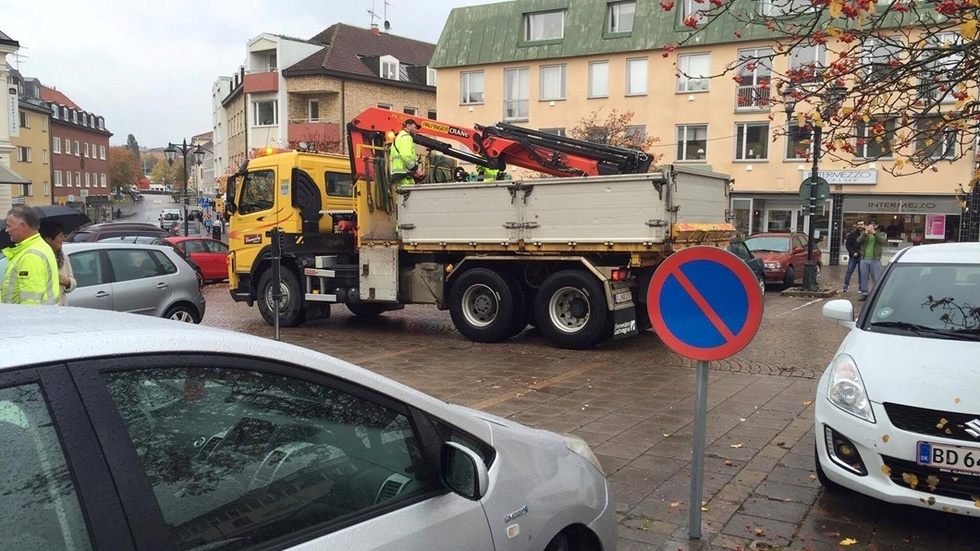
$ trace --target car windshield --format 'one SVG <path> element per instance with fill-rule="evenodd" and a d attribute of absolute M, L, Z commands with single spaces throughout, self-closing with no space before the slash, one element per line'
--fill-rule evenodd
<path fill-rule="evenodd" d="M 753 237 L 749 238 L 744 242 L 751 252 L 771 252 L 788 253 L 790 250 L 790 239 L 787 237 Z"/>
<path fill-rule="evenodd" d="M 980 265 L 893 264 L 889 266 L 887 275 L 883 280 L 881 289 L 870 306 L 871 310 L 866 322 L 866 329 L 878 332 L 913 334 L 926 337 L 965 340 L 980 340 Z"/>

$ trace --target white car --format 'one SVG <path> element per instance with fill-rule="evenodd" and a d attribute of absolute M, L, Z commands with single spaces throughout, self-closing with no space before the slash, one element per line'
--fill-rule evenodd
<path fill-rule="evenodd" d="M 218 549 L 565 550 L 614 550 L 616 546 L 615 502 L 595 456 L 582 439 L 533 429 L 485 413 L 451 405 L 343 361 L 302 348 L 247 335 L 137 315 L 72 308 L 0 305 L 4 328 L 0 335 L 0 522 L 4 550 L 65 549 Z"/>
<path fill-rule="evenodd" d="M 980 285 L 980 243 L 923 245 L 902 250 L 892 259 L 855 323 L 850 300 L 833 300 L 824 305 L 823 316 L 851 329 L 819 382 L 815 411 L 817 474 L 825 487 L 842 486 L 888 502 L 919 506 L 964 515 L 980 515 Z"/>

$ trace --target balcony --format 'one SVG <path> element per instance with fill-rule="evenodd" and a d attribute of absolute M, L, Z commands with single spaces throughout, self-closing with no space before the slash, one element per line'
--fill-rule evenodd
<path fill-rule="evenodd" d="M 737 99 L 736 110 L 768 110 L 770 107 L 770 90 L 768 83 L 765 85 L 759 85 L 737 86 Z"/>
<path fill-rule="evenodd" d="M 279 72 L 273 69 L 268 72 L 254 73 L 245 74 L 243 84 L 245 94 L 268 92 L 277 92 L 279 89 Z"/>
<path fill-rule="evenodd" d="M 337 123 L 326 122 L 321 120 L 301 119 L 291 119 L 288 124 L 287 136 L 289 143 L 306 142 L 318 150 L 326 150 L 329 144 L 340 144 L 340 127 Z"/>

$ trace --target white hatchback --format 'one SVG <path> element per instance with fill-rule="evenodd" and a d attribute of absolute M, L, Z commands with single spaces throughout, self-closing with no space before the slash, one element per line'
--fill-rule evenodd
<path fill-rule="evenodd" d="M 980 516 L 980 308 L 980 243 L 922 245 L 900 251 L 892 260 L 855 323 L 850 300 L 830 300 L 823 308 L 824 317 L 851 328 L 818 385 L 815 413 L 817 473 L 825 487 L 842 486 L 888 502 L 919 506 L 959 514 Z"/>
<path fill-rule="evenodd" d="M 615 550 L 616 542 L 615 502 L 594 455 L 581 438 L 532 429 L 498 417 L 443 402 L 353 365 L 303 348 L 242 334 L 129 314 L 70 308 L 0 305 L 4 328 L 0 335 L 0 523 L 4 550 L 65 549 L 186 549 L 529 550 Z"/>

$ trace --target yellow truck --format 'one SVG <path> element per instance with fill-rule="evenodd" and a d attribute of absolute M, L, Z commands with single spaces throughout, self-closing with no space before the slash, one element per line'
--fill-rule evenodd
<path fill-rule="evenodd" d="M 649 326 L 645 293 L 656 266 L 671 252 L 694 245 L 726 246 L 735 229 L 727 221 L 731 178 L 720 174 L 675 165 L 647 173 L 650 164 L 630 151 L 499 125 L 469 129 L 423 119 L 415 143 L 464 160 L 500 169 L 505 165 L 540 169 L 555 177 L 476 181 L 457 173 L 457 181 L 393 186 L 387 174 L 387 145 L 407 115 L 369 111 L 350 122 L 349 157 L 298 151 L 251 158 L 229 181 L 224 211 L 229 224 L 229 287 L 233 299 L 257 306 L 267 322 L 290 326 L 331 315 L 331 306 L 342 304 L 358 316 L 375 316 L 413 304 L 431 304 L 448 311 L 458 332 L 472 341 L 491 342 L 512 338 L 533 323 L 555 347 L 583 349 L 612 338 L 627 338 Z M 425 125 L 439 126 L 430 132 L 442 138 L 465 140 L 466 149 L 457 151 L 425 134 Z M 276 237 L 281 242 L 279 300 L 275 300 L 273 263 L 277 255 Z"/>

